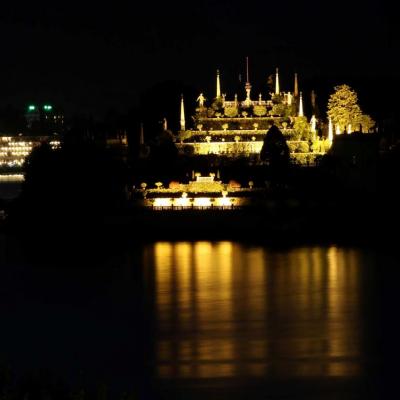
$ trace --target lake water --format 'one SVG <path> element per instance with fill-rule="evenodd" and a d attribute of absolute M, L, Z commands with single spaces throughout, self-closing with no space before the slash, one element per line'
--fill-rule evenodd
<path fill-rule="evenodd" d="M 380 309 L 392 300 L 381 296 L 385 284 L 381 268 L 386 268 L 389 277 L 395 277 L 396 259 L 381 250 L 335 247 L 301 247 L 280 249 L 229 242 L 163 242 L 120 249 L 111 248 L 84 253 L 72 250 L 64 262 L 51 255 L 42 260 L 40 246 L 27 252 L 16 241 L 2 237 L 0 282 L 2 324 L 0 360 L 9 363 L 18 375 L 34 370 L 47 370 L 74 385 L 105 383 L 116 396 L 123 390 L 136 390 L 145 398 L 379 398 L 384 383 L 382 339 L 392 340 L 381 329 L 389 322 Z"/>
<path fill-rule="evenodd" d="M 23 174 L 13 174 L 0 174 L 0 199 L 9 200 L 16 198 L 19 195 L 24 178 Z"/>

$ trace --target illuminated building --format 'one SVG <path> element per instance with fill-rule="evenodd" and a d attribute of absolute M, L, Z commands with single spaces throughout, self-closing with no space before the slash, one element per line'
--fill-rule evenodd
<path fill-rule="evenodd" d="M 202 92 L 197 99 L 198 106 L 193 117 L 193 128 L 188 129 L 186 123 L 184 101 L 183 96 L 180 105 L 180 130 L 177 137 L 176 144 L 178 149 L 182 154 L 199 155 L 213 154 L 230 157 L 258 155 L 262 149 L 264 138 L 269 128 L 273 125 L 277 126 L 283 134 L 288 144 L 292 159 L 298 161 L 307 157 L 307 162 L 313 160 L 316 155 L 324 154 L 330 143 L 315 135 L 316 129 L 315 120 L 312 126 L 314 132 L 311 132 L 310 125 L 304 116 L 304 111 L 302 94 L 299 90 L 297 73 L 295 75 L 293 92 L 282 92 L 279 80 L 279 72 L 276 68 L 275 78 L 274 93 L 261 93 L 254 99 L 251 92 L 252 87 L 250 83 L 247 67 L 247 77 L 245 85 L 245 99 L 239 100 L 237 93 L 231 100 L 221 92 L 221 75 L 217 70 L 216 85 L 216 97 L 207 104 Z M 297 128 L 299 120 L 305 121 L 308 130 L 306 135 Z M 314 143 L 310 146 L 311 141 L 320 143 Z"/>
<path fill-rule="evenodd" d="M 258 198 L 262 199 L 265 191 L 264 189 L 253 187 L 253 182 L 250 181 L 248 187 L 241 187 L 238 183 L 233 181 L 226 183 L 214 179 L 216 175 L 204 176 L 197 174 L 196 179 L 188 182 L 187 184 L 175 182 L 171 183 L 168 188 L 163 188 L 161 182 L 158 183 L 156 188 L 147 188 L 147 184 L 143 183 L 140 189 L 135 190 L 133 194 L 135 203 L 140 206 L 150 207 L 155 210 L 159 210 L 204 209 L 229 209 L 250 205 L 256 205 Z"/>
<path fill-rule="evenodd" d="M 60 134 L 62 132 L 64 125 L 64 117 L 63 113 L 52 105 L 48 104 L 44 104 L 43 106 L 39 106 L 34 104 L 27 105 L 27 107 L 25 115 L 26 123 L 28 129 L 33 132 L 37 131 L 40 134 L 52 134 L 56 133 Z"/>
<path fill-rule="evenodd" d="M 0 136 L 0 167 L 21 167 L 27 156 L 29 155 L 33 148 L 44 142 L 48 142 L 53 149 L 60 148 L 60 141 L 57 137 L 39 136 Z"/>

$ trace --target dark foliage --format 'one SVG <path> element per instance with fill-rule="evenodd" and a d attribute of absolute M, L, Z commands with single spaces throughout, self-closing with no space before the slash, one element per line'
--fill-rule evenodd
<path fill-rule="evenodd" d="M 78 221 L 82 222 L 101 217 L 122 204 L 125 198 L 126 169 L 122 163 L 113 158 L 109 152 L 103 148 L 91 143 L 83 143 L 79 146 L 65 145 L 60 150 L 52 150 L 47 143 L 42 143 L 39 147 L 35 148 L 25 162 L 25 180 L 20 198 L 11 213 L 11 218 L 17 218 L 21 220 L 57 224 L 68 221 Z"/>
<path fill-rule="evenodd" d="M 286 175 L 289 164 L 290 155 L 288 146 L 282 133 L 274 124 L 268 131 L 264 139 L 263 147 L 261 148 L 260 159 L 268 165 L 271 180 L 275 181 L 279 180 L 282 181 Z"/>

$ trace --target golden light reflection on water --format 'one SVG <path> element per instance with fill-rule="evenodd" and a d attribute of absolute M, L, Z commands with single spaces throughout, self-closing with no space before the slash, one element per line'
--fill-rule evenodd
<path fill-rule="evenodd" d="M 229 242 L 210 242 L 178 243 L 158 242 L 153 247 L 154 279 L 153 283 L 157 321 L 156 368 L 158 376 L 166 378 L 205 378 L 251 376 L 272 376 L 276 377 L 305 376 L 352 376 L 360 373 L 360 348 L 359 281 L 362 264 L 357 251 L 335 248 L 298 248 L 283 252 L 269 250 L 259 247 L 248 247 Z"/>

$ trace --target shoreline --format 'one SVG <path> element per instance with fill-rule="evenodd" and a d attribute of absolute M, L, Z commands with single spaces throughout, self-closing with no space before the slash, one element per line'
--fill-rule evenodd
<path fill-rule="evenodd" d="M 157 241 L 222 241 L 227 240 L 245 243 L 279 246 L 304 245 L 348 245 L 363 246 L 393 244 L 397 242 L 396 228 L 398 227 L 399 214 L 391 214 L 389 207 L 381 216 L 379 209 L 371 209 L 368 204 L 355 208 L 337 207 L 337 203 L 328 207 L 317 204 L 307 207 L 288 207 L 279 202 L 276 206 L 268 208 L 246 208 L 223 210 L 183 210 L 163 211 L 147 209 L 125 209 L 103 215 L 88 216 L 83 213 L 67 215 L 51 218 L 41 218 L 37 215 L 12 221 L 6 219 L 0 222 L 0 232 L 35 241 L 45 237 L 47 242 L 51 243 L 70 239 L 119 244 L 145 243 Z"/>

